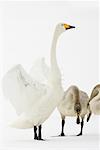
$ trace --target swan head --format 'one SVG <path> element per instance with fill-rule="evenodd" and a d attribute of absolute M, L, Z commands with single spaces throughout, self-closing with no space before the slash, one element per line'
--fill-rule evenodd
<path fill-rule="evenodd" d="M 59 34 L 59 35 L 69 29 L 75 28 L 75 26 L 72 26 L 68 24 L 63 23 L 59 23 L 58 25 L 57 23 L 56 30 Z"/>

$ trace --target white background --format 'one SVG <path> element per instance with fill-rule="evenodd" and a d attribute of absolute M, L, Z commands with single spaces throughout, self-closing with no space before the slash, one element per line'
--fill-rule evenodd
<path fill-rule="evenodd" d="M 50 56 L 50 48 L 54 30 L 57 23 L 62 22 L 72 25 L 76 26 L 76 28 L 72 30 L 67 31 L 63 34 L 61 36 L 58 42 L 57 49 L 57 58 L 60 69 L 62 73 L 62 83 L 65 90 L 72 84 L 76 84 L 81 89 L 85 91 L 90 95 L 92 88 L 98 83 L 99 77 L 99 61 L 98 57 L 99 50 L 98 45 L 99 41 L 98 36 L 98 2 L 61 2 L 55 1 L 57 2 L 0 2 L 0 19 L 1 43 L 1 51 L 2 53 L 1 58 L 2 64 L 1 73 L 1 77 L 12 67 L 16 64 L 22 64 L 25 69 L 29 71 L 34 61 L 42 56 L 46 58 L 46 62 L 50 64 L 49 60 Z M 1 94 L 0 104 L 1 108 L 0 111 L 1 112 L 0 116 L 1 142 L 1 147 L 7 149 L 32 149 L 52 149 L 84 149 L 99 150 L 99 121 L 97 116 L 93 116 L 90 121 L 90 123 L 85 123 L 84 131 L 84 135 L 81 137 L 71 136 L 67 136 L 63 138 L 51 137 L 59 134 L 61 129 L 60 122 L 60 116 L 57 110 L 53 113 L 49 119 L 44 123 L 43 128 L 43 137 L 47 139 L 45 142 L 41 142 L 33 141 L 33 130 L 31 129 L 24 130 L 14 129 L 9 128 L 7 125 L 10 121 L 14 120 L 16 116 L 14 108 L 10 104 L 8 100 L 7 102 Z M 66 124 L 65 131 L 67 135 L 76 135 L 80 130 L 80 126 L 75 124 L 75 118 L 66 118 Z"/>

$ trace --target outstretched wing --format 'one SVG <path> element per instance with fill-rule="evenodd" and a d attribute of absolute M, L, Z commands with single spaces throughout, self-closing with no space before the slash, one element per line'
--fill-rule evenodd
<path fill-rule="evenodd" d="M 3 79 L 3 90 L 4 94 L 11 102 L 15 108 L 18 115 L 19 115 L 24 112 L 28 111 L 34 104 L 38 102 L 42 96 L 44 96 L 47 90 L 47 87 L 45 85 L 41 84 L 38 82 L 33 80 L 26 72 L 21 65 L 18 65 L 16 66 L 6 73 L 6 74 Z"/>
<path fill-rule="evenodd" d="M 39 59 L 35 62 L 30 71 L 30 74 L 33 80 L 36 80 L 43 84 L 48 84 L 48 80 L 50 75 L 50 68 L 46 65 L 45 60 L 46 59 L 42 58 L 40 59 Z"/>

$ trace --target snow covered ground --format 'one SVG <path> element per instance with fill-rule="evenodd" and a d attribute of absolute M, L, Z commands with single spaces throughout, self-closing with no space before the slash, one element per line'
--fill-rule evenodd
<path fill-rule="evenodd" d="M 60 116 L 57 110 L 55 110 L 53 114 L 50 117 L 43 125 L 42 131 L 44 140 L 46 141 L 35 141 L 33 138 L 33 129 L 24 129 L 26 130 L 10 128 L 7 124 L 10 120 L 11 122 L 11 112 L 12 114 L 12 118 L 16 117 L 16 113 L 15 115 L 13 109 L 10 104 L 6 102 L 5 101 L 3 105 L 5 108 L 4 110 L 3 108 L 1 114 L 3 114 L 1 118 L 3 119 L 0 122 L 1 137 L 0 140 L 0 150 L 34 150 L 32 149 L 39 150 L 41 149 L 46 150 L 52 149 L 57 150 L 66 150 L 64 149 L 73 150 L 84 150 L 82 149 L 89 150 L 99 150 L 100 148 L 100 130 L 99 117 L 95 116 L 92 116 L 90 121 L 88 124 L 85 119 L 85 123 L 83 136 L 79 137 L 75 136 L 79 133 L 80 129 L 80 125 L 77 125 L 76 123 L 76 119 L 74 118 L 66 118 L 65 132 L 66 136 L 65 137 L 61 137 L 57 136 L 60 134 L 61 127 L 60 120 Z M 7 108 L 7 107 L 9 107 L 8 111 Z M 10 108 L 10 112 L 9 110 Z"/>
<path fill-rule="evenodd" d="M 31 139 L 23 140 L 24 139 L 20 140 L 9 140 L 4 143 L 4 146 L 2 146 L 2 150 L 4 149 L 7 150 L 34 150 L 32 149 L 39 150 L 41 149 L 46 150 L 52 149 L 57 150 L 67 150 L 65 149 L 72 150 L 85 150 L 83 149 L 88 150 L 98 150 L 100 149 L 99 144 L 99 137 L 98 135 L 94 135 L 90 134 L 92 135 L 85 135 L 81 137 L 70 136 L 62 137 L 64 138 L 58 137 L 55 138 L 51 137 L 47 138 L 47 140 L 45 141 L 35 141 Z"/>

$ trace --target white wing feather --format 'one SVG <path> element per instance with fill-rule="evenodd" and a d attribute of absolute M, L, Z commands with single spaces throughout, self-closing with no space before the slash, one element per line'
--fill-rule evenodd
<path fill-rule="evenodd" d="M 47 90 L 47 86 L 42 84 L 38 82 L 33 80 L 30 76 L 31 75 L 28 75 L 21 65 L 18 65 L 16 66 L 7 73 L 6 74 L 3 79 L 3 87 L 4 95 L 9 99 L 10 99 L 11 102 L 15 108 L 18 115 L 19 115 L 24 112 L 26 112 L 31 109 L 32 106 L 40 100 L 40 97 L 44 96 Z"/>
<path fill-rule="evenodd" d="M 50 76 L 50 68 L 46 65 L 45 60 L 44 58 L 41 58 L 37 60 L 32 67 L 30 71 L 30 74 L 33 80 L 37 80 L 39 82 L 43 84 L 48 84 L 48 80 Z"/>

